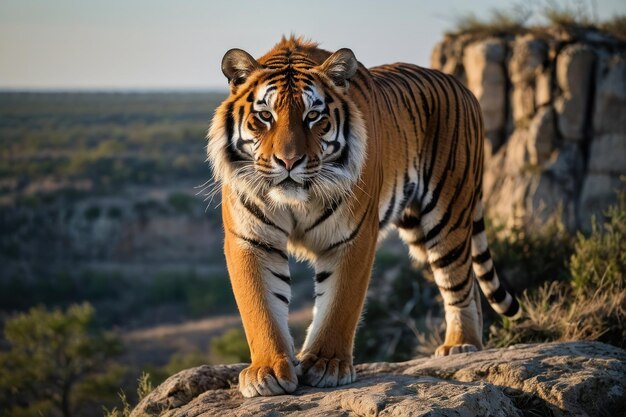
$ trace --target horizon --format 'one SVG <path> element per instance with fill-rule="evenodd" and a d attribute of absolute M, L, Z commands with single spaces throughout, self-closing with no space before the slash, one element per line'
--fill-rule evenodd
<path fill-rule="evenodd" d="M 329 0 L 321 0 L 314 4 L 299 4 L 278 0 L 271 0 L 262 4 L 249 0 L 242 0 L 236 7 L 244 13 L 234 12 L 228 3 L 190 0 L 175 7 L 163 0 L 137 0 L 130 2 L 80 3 L 69 0 L 50 2 L 43 0 L 12 0 L 0 2 L 0 90 L 1 92 L 107 91 L 227 91 L 227 83 L 219 67 L 224 52 L 233 47 L 242 48 L 257 57 L 269 50 L 283 35 L 298 34 L 320 43 L 320 47 L 331 51 L 344 47 L 351 48 L 366 67 L 401 61 L 429 67 L 433 46 L 452 28 L 459 17 L 471 13 L 483 19 L 495 8 L 514 11 L 515 3 L 504 5 L 497 0 L 480 0 L 471 5 L 461 0 L 420 4 L 406 0 L 394 2 L 393 7 L 382 6 L 374 0 L 352 0 L 336 4 Z M 600 21 L 626 12 L 626 2 L 618 0 L 599 0 L 585 3 L 586 10 Z M 526 2 L 537 7 L 537 1 Z"/>
<path fill-rule="evenodd" d="M 203 86 L 193 87 L 162 86 L 146 87 L 84 87 L 78 86 L 74 87 L 70 86 L 68 87 L 7 87 L 0 87 L 0 94 L 39 94 L 43 93 L 50 94 L 78 94 L 82 93 L 89 94 L 123 94 L 127 93 L 132 94 L 152 93 L 156 94 L 161 93 L 179 93 L 183 94 L 196 93 L 211 93 L 228 94 L 228 86 L 223 88 Z"/>

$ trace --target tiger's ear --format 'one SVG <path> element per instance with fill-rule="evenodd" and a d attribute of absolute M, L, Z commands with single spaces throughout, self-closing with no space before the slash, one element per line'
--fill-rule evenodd
<path fill-rule="evenodd" d="M 222 60 L 221 68 L 224 75 L 225 75 L 229 82 L 236 86 L 245 82 L 251 72 L 260 67 L 260 64 L 248 53 L 240 49 L 234 48 L 227 51 Z"/>
<path fill-rule="evenodd" d="M 346 48 L 342 48 L 335 52 L 320 65 L 320 70 L 328 76 L 337 86 L 344 86 L 346 81 L 350 79 L 356 72 L 358 67 L 358 63 L 352 50 Z"/>

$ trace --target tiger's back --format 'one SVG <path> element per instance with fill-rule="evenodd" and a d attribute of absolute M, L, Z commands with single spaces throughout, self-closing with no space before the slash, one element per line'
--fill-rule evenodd
<path fill-rule="evenodd" d="M 409 246 L 411 255 L 421 261 L 428 261 L 437 276 L 438 264 L 448 267 L 454 263 L 462 263 L 468 268 L 467 259 L 471 253 L 478 282 L 496 311 L 509 316 L 517 314 L 519 307 L 514 297 L 507 296 L 497 277 L 490 256 L 484 231 L 482 196 L 483 146 L 483 125 L 481 109 L 474 95 L 451 75 L 409 64 L 399 63 L 371 68 L 369 72 L 373 81 L 372 96 L 376 98 L 374 129 L 380 140 L 383 178 L 379 209 L 380 229 L 396 226 L 402 238 Z M 463 279 L 450 278 L 439 286 L 446 300 L 459 305 L 469 296 L 470 274 L 462 272 Z M 466 232 L 469 228 L 473 237 L 468 241 Z M 451 287 L 456 291 L 445 290 Z"/>

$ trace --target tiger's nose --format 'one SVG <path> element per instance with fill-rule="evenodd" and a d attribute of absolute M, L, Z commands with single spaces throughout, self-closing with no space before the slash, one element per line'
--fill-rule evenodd
<path fill-rule="evenodd" d="M 298 155 L 292 158 L 288 158 L 283 156 L 278 155 L 274 155 L 273 157 L 277 164 L 284 167 L 289 171 L 299 164 L 304 161 L 305 157 L 304 153 L 303 155 Z"/>

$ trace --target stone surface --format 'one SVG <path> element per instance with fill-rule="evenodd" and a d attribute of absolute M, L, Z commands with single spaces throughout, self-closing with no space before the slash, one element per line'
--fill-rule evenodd
<path fill-rule="evenodd" d="M 522 83 L 514 85 L 511 98 L 511 104 L 513 111 L 513 119 L 516 126 L 523 127 L 527 126 L 535 111 L 535 92 L 534 88 L 531 84 Z"/>
<path fill-rule="evenodd" d="M 533 115 L 535 111 L 535 84 L 537 76 L 544 72 L 544 64 L 548 52 L 548 48 L 544 41 L 538 39 L 531 35 L 526 35 L 518 38 L 513 42 L 512 53 L 509 63 L 508 69 L 510 80 L 513 85 L 511 102 L 514 122 L 518 125 L 524 126 Z"/>
<path fill-rule="evenodd" d="M 551 108 L 545 107 L 539 109 L 530 124 L 527 144 L 529 163 L 533 165 L 540 165 L 548 161 L 556 142 L 556 132 L 554 120 L 554 113 Z"/>
<path fill-rule="evenodd" d="M 589 152 L 589 158 L 588 169 L 589 173 L 602 173 L 618 175 L 626 174 L 626 133 L 622 134 L 613 133 L 615 134 L 609 134 L 597 136 L 592 139 Z M 626 120 L 623 120 L 625 125 Z"/>
<path fill-rule="evenodd" d="M 597 219 L 601 219 L 603 211 L 605 211 L 609 204 L 613 203 L 616 190 L 624 189 L 624 184 L 619 178 L 614 175 L 603 173 L 589 173 L 585 178 L 583 182 L 578 209 L 578 222 L 583 230 L 591 230 L 591 219 L 594 214 Z"/>
<path fill-rule="evenodd" d="M 546 43 L 532 35 L 528 34 L 515 39 L 512 48 L 512 55 L 509 64 L 509 70 L 511 81 L 514 84 L 532 81 L 538 73 L 542 71 L 547 56 L 548 50 Z"/>
<path fill-rule="evenodd" d="M 203 366 L 187 370 L 172 376 L 142 400 L 132 412 L 131 416 L 336 416 L 534 416 L 538 415 L 571 416 L 620 415 L 626 405 L 626 351 L 597 342 L 568 342 L 515 346 L 508 348 L 437 358 L 426 358 L 400 363 L 378 363 L 358 365 L 358 380 L 353 384 L 337 388 L 321 389 L 302 386 L 292 395 L 244 399 L 236 389 L 237 375 L 244 365 Z"/>
<path fill-rule="evenodd" d="M 552 100 L 552 82 L 553 78 L 551 73 L 549 70 L 545 70 L 537 75 L 535 82 L 535 106 L 538 107 L 544 106 L 550 104 Z"/>
<path fill-rule="evenodd" d="M 464 75 L 461 79 L 479 99 L 485 119 L 485 167 L 483 185 L 487 216 L 495 223 L 507 228 L 520 227 L 531 229 L 541 225 L 544 220 L 560 219 L 571 231 L 578 229 L 589 231 L 590 215 L 599 213 L 617 200 L 617 190 L 626 188 L 626 181 L 620 180 L 626 170 L 626 43 L 596 30 L 567 31 L 557 26 L 525 33 L 490 36 L 448 35 L 432 55 L 441 70 Z M 501 102 L 500 86 L 504 86 L 505 102 L 501 109 L 496 105 Z"/>
<path fill-rule="evenodd" d="M 626 53 L 618 54 L 611 54 L 603 53 L 598 70 L 595 103 L 595 109 L 593 119 L 593 129 L 595 134 L 601 134 L 610 133 L 626 135 L 626 121 L 624 117 L 626 106 Z"/>
<path fill-rule="evenodd" d="M 566 139 L 578 141 L 582 140 L 587 132 L 589 117 L 590 93 L 593 86 L 593 78 L 596 55 L 592 48 L 585 45 L 575 44 L 567 47 L 557 56 L 556 67 L 557 83 L 562 93 L 555 102 L 555 106 L 558 116 L 558 126 L 561 133 Z"/>
<path fill-rule="evenodd" d="M 505 46 L 502 40 L 495 38 L 491 38 L 486 40 L 470 44 L 465 48 L 463 59 L 468 87 L 477 98 L 483 111 L 485 122 L 485 130 L 489 132 L 501 130 L 505 125 L 506 81 L 504 70 Z"/>

